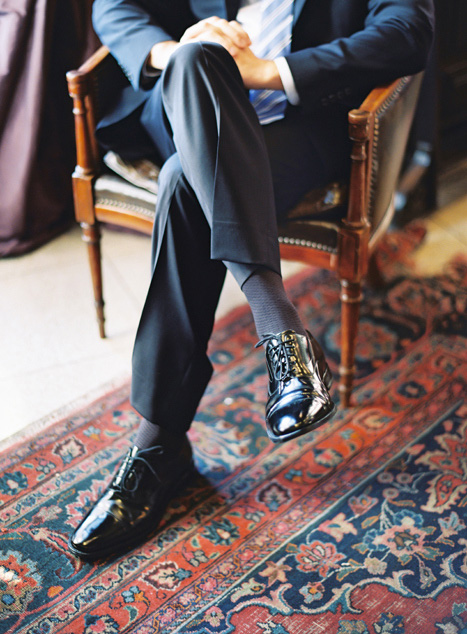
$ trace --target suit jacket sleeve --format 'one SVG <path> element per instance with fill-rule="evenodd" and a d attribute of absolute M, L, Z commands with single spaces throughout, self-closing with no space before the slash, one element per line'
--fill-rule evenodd
<path fill-rule="evenodd" d="M 194 21 L 189 7 L 188 0 L 95 0 L 93 7 L 93 22 L 94 28 L 102 43 L 108 47 L 132 85 L 137 90 L 145 87 L 143 69 L 147 58 L 153 45 L 159 42 L 171 40 L 179 40 L 186 29 Z M 157 21 L 153 16 L 157 15 Z"/>
<path fill-rule="evenodd" d="M 431 47 L 434 27 L 434 13 L 432 0 L 369 0 L 364 28 L 348 37 L 336 39 L 328 43 L 296 51 L 286 56 L 293 76 L 302 107 L 307 110 L 341 104 L 353 107 L 374 87 L 392 81 L 400 76 L 414 74 L 424 68 Z"/>

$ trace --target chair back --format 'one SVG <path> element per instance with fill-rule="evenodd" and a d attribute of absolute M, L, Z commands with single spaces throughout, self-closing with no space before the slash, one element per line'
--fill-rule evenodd
<path fill-rule="evenodd" d="M 405 77 L 400 80 L 396 91 L 378 105 L 373 119 L 368 151 L 371 161 L 368 166 L 369 171 L 368 178 L 368 216 L 371 226 L 371 236 L 381 232 L 382 226 L 386 227 L 390 221 L 386 216 L 390 214 L 392 198 L 395 192 L 403 161 L 423 75 L 420 73 L 410 77 Z M 359 109 L 366 110 L 365 101 Z"/>

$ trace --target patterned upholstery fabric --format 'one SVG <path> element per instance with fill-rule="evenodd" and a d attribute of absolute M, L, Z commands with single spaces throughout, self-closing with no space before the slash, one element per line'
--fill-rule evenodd
<path fill-rule="evenodd" d="M 160 171 L 160 167 L 152 161 L 146 158 L 131 161 L 127 161 L 114 152 L 108 151 L 103 158 L 105 165 L 111 170 L 132 184 L 155 194 L 158 194 L 158 179 Z"/>
<path fill-rule="evenodd" d="M 96 206 L 117 208 L 139 214 L 152 220 L 154 219 L 158 188 L 157 181 L 160 169 L 155 163 L 146 159 L 130 162 L 125 161 L 114 152 L 108 152 L 104 157 L 104 162 L 110 171 L 103 174 L 97 179 L 95 184 Z"/>
<path fill-rule="evenodd" d="M 309 192 L 304 198 L 290 213 L 288 222 L 279 227 L 279 241 L 288 244 L 296 244 L 320 249 L 329 252 L 337 252 L 337 240 L 338 224 L 346 212 L 347 187 L 340 183 L 332 183 L 326 187 Z M 113 152 L 108 152 L 104 157 L 104 162 L 110 171 L 99 177 L 95 183 L 96 206 L 109 207 L 130 211 L 154 219 L 158 188 L 157 181 L 160 169 L 156 164 L 148 159 L 142 159 L 135 161 L 126 161 Z"/>
<path fill-rule="evenodd" d="M 105 174 L 98 178 L 95 184 L 96 207 L 115 208 L 122 210 L 126 210 L 153 219 L 155 215 L 155 207 L 157 199 L 157 195 L 135 186 L 127 182 L 118 176 L 110 174 Z"/>

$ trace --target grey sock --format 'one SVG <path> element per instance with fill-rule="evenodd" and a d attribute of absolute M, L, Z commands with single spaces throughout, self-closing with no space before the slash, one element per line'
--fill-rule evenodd
<path fill-rule="evenodd" d="M 181 448 L 185 435 L 180 436 L 171 434 L 157 424 L 151 422 L 144 418 L 142 418 L 139 426 L 134 444 L 140 449 L 146 449 L 159 444 L 170 451 L 176 451 Z"/>
<path fill-rule="evenodd" d="M 306 335 L 306 331 L 294 306 L 287 296 L 281 276 L 273 271 L 265 268 L 259 268 L 244 282 L 242 289 L 247 299 L 253 314 L 257 333 L 260 338 L 264 335 L 270 333 L 276 334 L 288 329 L 294 330 L 297 334 Z"/>

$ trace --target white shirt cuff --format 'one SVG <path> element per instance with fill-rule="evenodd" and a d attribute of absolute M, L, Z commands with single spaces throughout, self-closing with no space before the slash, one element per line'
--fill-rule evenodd
<path fill-rule="evenodd" d="M 296 106 L 300 104 L 300 98 L 295 86 L 295 83 L 288 63 L 284 57 L 280 57 L 273 60 L 277 67 L 283 86 L 285 94 L 289 103 Z"/>

